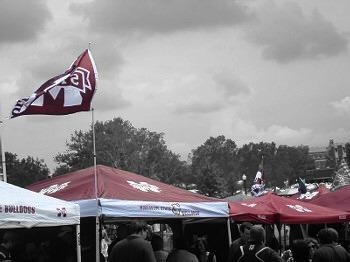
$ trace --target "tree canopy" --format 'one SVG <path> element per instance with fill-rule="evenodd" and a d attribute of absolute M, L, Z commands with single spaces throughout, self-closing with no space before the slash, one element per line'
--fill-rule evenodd
<path fill-rule="evenodd" d="M 19 159 L 17 155 L 9 152 L 5 152 L 6 163 L 7 177 L 7 181 L 12 184 L 23 187 L 39 180 L 47 178 L 49 174 L 49 170 L 43 160 L 35 159 L 33 157 L 29 156 L 25 158 Z"/>
<path fill-rule="evenodd" d="M 247 178 L 247 186 L 252 184 L 259 166 L 263 168 L 265 183 L 269 186 L 281 186 L 286 179 L 293 183 L 297 177 L 303 175 L 307 169 L 312 168 L 313 162 L 308 155 L 308 146 L 303 146 L 293 147 L 282 145 L 277 147 L 275 143 L 266 143 L 265 142 L 244 144 L 240 149 L 236 146 L 235 142 L 222 136 L 212 137 L 206 140 L 204 144 L 200 146 L 192 152 L 191 176 L 201 192 L 211 196 L 224 197 L 234 193 L 238 189 L 242 187 L 236 183 L 241 179 L 244 173 Z"/>
<path fill-rule="evenodd" d="M 297 177 L 303 176 L 306 170 L 313 168 L 313 162 L 308 153 L 308 146 L 300 146 L 294 147 L 283 145 L 277 146 L 274 142 L 269 143 L 263 142 L 245 144 L 238 148 L 234 140 L 225 138 L 225 136 L 210 137 L 204 143 L 193 150 L 189 157 L 189 162 L 182 161 L 179 155 L 169 150 L 164 139 L 164 134 L 151 131 L 145 128 L 135 128 L 131 123 L 120 118 L 115 118 L 106 122 L 97 121 L 95 127 L 97 164 L 101 164 L 137 173 L 167 183 L 185 187 L 189 185 L 193 186 L 204 194 L 217 197 L 225 197 L 232 194 L 238 189 L 242 189 L 242 185 L 238 183 L 245 173 L 248 187 L 252 184 L 259 166 L 263 168 L 265 183 L 270 187 L 283 185 L 285 180 L 294 183 Z M 58 154 L 55 158 L 59 165 L 53 175 L 57 175 L 93 166 L 93 147 L 92 130 L 86 131 L 79 130 L 74 132 L 67 143 L 67 151 Z M 24 186 L 47 177 L 50 171 L 42 160 L 35 159 L 29 156 L 24 159 L 18 159 L 17 155 L 6 152 L 6 162 L 9 182 L 20 186 Z M 350 148 L 348 143 L 346 148 L 349 152 Z"/>
<path fill-rule="evenodd" d="M 174 184 L 181 181 L 180 177 L 187 173 L 187 168 L 186 163 L 180 160 L 180 156 L 174 153 L 168 149 L 164 140 L 164 134 L 149 131 L 145 128 L 134 128 L 131 123 L 120 118 L 115 118 L 112 120 L 104 122 L 97 121 L 95 125 L 96 149 L 96 154 L 97 164 L 102 164 L 125 170 L 130 171 L 168 183 Z M 63 153 L 58 154 L 55 159 L 61 166 L 54 172 L 57 174 L 64 172 L 80 169 L 87 167 L 92 166 L 93 160 L 92 130 L 87 131 L 75 131 L 67 145 L 67 151 Z"/>

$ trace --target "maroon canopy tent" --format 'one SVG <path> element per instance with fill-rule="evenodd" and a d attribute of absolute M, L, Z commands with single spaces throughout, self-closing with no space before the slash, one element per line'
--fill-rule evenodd
<path fill-rule="evenodd" d="M 241 222 L 246 221 L 262 223 L 273 223 L 275 219 L 275 213 L 272 211 L 262 206 L 255 206 L 255 204 L 248 204 L 241 202 L 228 201 L 229 207 L 229 214 L 230 218 L 237 222 Z"/>
<path fill-rule="evenodd" d="M 330 207 L 334 209 L 340 210 L 346 212 L 350 212 L 350 185 L 346 185 L 334 191 L 331 191 L 327 193 L 323 194 L 317 198 L 310 201 L 310 203 L 317 205 Z"/>
<path fill-rule="evenodd" d="M 201 217 L 209 218 L 212 217 L 228 217 L 228 206 L 226 201 L 205 196 L 182 189 L 133 173 L 101 165 L 97 165 L 96 170 L 97 170 L 96 183 L 97 192 L 95 192 L 95 182 L 94 167 L 84 169 L 48 179 L 29 185 L 28 189 L 61 199 L 72 201 L 80 205 L 81 215 L 83 217 L 102 215 L 109 217 L 137 217 L 150 218 Z"/>
<path fill-rule="evenodd" d="M 321 206 L 316 205 L 309 203 L 285 197 L 279 196 L 271 192 L 265 194 L 265 195 L 244 201 L 240 202 L 242 204 L 258 208 L 261 210 L 264 209 L 275 213 L 274 222 L 278 222 L 282 224 L 303 224 L 334 223 L 338 223 L 342 222 L 349 221 L 350 217 L 349 213 Z"/>

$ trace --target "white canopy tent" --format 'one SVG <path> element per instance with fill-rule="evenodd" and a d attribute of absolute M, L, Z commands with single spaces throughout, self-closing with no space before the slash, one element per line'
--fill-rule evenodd
<path fill-rule="evenodd" d="M 78 262 L 81 261 L 79 236 L 80 234 L 80 210 L 79 205 L 69 202 L 44 195 L 0 181 L 0 229 L 19 228 L 46 227 L 50 227 L 68 225 L 76 225 L 77 254 Z"/>

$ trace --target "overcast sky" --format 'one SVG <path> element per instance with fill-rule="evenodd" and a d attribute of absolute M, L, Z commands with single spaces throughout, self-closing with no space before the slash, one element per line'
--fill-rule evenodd
<path fill-rule="evenodd" d="M 100 78 L 94 99 L 95 119 L 103 121 L 118 117 L 128 120 L 137 128 L 144 127 L 152 131 L 165 133 L 165 139 L 170 149 L 186 158 L 190 151 L 202 144 L 211 136 L 223 135 L 233 140 L 240 146 L 245 143 L 265 141 L 279 144 L 320 146 L 327 145 L 330 138 L 340 143 L 350 141 L 350 59 L 349 55 L 350 23 L 350 0 L 310 0 L 237 0 L 105 0 L 101 1 L 23 0 L 0 0 L 0 85 L 2 118 L 7 117 L 17 99 L 28 96 L 50 77 L 62 73 L 81 52 L 92 42 L 92 53 L 98 68 Z M 56 165 L 53 161 L 54 156 L 66 149 L 65 144 L 74 130 L 87 130 L 91 123 L 91 113 L 85 112 L 66 116 L 24 116 L 6 121 L 1 131 L 5 149 L 22 157 L 31 156 L 44 159 L 52 170 Z"/>

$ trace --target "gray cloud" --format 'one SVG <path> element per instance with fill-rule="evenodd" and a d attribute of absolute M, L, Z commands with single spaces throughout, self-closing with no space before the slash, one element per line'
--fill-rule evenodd
<path fill-rule="evenodd" d="M 144 0 L 146 1 L 132 0 L 125 1 L 119 0 L 106 0 L 104 1 L 95 1 L 85 4 L 75 4 L 71 6 L 74 12 L 79 12 L 90 21 L 90 26 L 99 32 L 141 31 L 163 33 L 186 29 L 192 29 L 217 26 L 237 24 L 250 19 L 250 15 L 245 7 L 235 1 L 227 0 L 218 0 L 214 1 L 210 0 Z"/>
<path fill-rule="evenodd" d="M 95 95 L 94 94 L 93 104 L 94 108 L 99 111 L 108 111 L 115 110 L 128 107 L 132 104 L 131 103 L 125 99 L 120 89 L 116 83 L 116 81 L 109 81 L 101 80 L 103 81 L 98 81 L 97 89 Z"/>
<path fill-rule="evenodd" d="M 251 91 L 250 90 L 241 80 L 234 77 L 230 73 L 226 72 L 227 73 L 220 73 L 214 76 L 213 79 L 215 82 L 217 86 L 221 91 L 223 96 L 224 97 L 228 99 L 233 98 L 240 95 L 249 95 Z"/>
<path fill-rule="evenodd" d="M 193 102 L 195 103 L 188 104 L 184 104 L 180 105 L 173 111 L 174 113 L 183 114 L 203 114 L 212 113 L 221 110 L 224 106 L 225 105 L 219 102 L 207 102 L 209 103 L 202 102 L 204 103 L 198 102 Z"/>
<path fill-rule="evenodd" d="M 0 44 L 5 43 L 11 43 L 20 42 L 28 40 L 35 39 L 44 27 L 47 21 L 51 18 L 51 14 L 47 6 L 45 1 L 41 0 L 2 0 L 0 3 Z"/>
<path fill-rule="evenodd" d="M 190 91 L 185 86 L 186 92 L 186 100 L 184 97 L 180 97 L 173 112 L 181 114 L 206 114 L 219 111 L 231 106 L 233 101 L 235 105 L 237 105 L 244 100 L 244 97 L 248 97 L 252 91 L 239 79 L 233 76 L 232 73 L 226 72 L 222 72 L 214 75 L 211 79 L 212 83 L 207 83 L 206 87 L 205 82 Z"/>
<path fill-rule="evenodd" d="M 345 36 L 338 32 L 333 24 L 325 19 L 316 9 L 310 16 L 306 16 L 298 5 L 294 3 L 289 3 L 282 5 L 277 5 L 272 2 L 271 2 L 258 11 L 258 21 L 249 29 L 248 38 L 254 43 L 263 47 L 263 57 L 267 59 L 274 60 L 280 63 L 286 63 L 300 59 L 313 59 L 321 57 L 328 57 L 340 54 L 347 49 L 347 40 Z"/>

